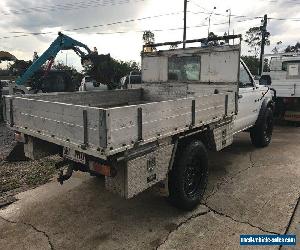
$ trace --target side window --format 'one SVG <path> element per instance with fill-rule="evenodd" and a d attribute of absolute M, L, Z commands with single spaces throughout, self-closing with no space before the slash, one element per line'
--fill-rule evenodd
<path fill-rule="evenodd" d="M 133 84 L 141 84 L 141 76 L 139 75 L 131 75 L 130 78 L 130 83 Z"/>
<path fill-rule="evenodd" d="M 282 65 L 282 71 L 287 71 L 287 63 L 289 62 L 283 62 Z"/>
<path fill-rule="evenodd" d="M 244 88 L 251 87 L 255 86 L 253 84 L 253 81 L 248 72 L 245 68 L 243 64 L 241 62 L 240 67 L 240 71 L 239 84 L 239 88 Z"/>
<path fill-rule="evenodd" d="M 168 65 L 168 78 L 169 80 L 178 81 L 199 81 L 200 79 L 200 57 L 198 56 L 185 56 L 183 57 L 173 57 L 169 58 Z"/>
<path fill-rule="evenodd" d="M 290 64 L 298 64 L 299 65 L 300 64 L 300 60 L 294 60 L 292 61 L 286 61 L 282 62 L 282 71 L 288 71 L 288 68 Z"/>

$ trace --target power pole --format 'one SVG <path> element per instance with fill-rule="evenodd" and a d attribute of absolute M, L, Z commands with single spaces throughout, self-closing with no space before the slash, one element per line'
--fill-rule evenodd
<path fill-rule="evenodd" d="M 263 61 L 264 50 L 266 41 L 266 37 L 268 36 L 267 27 L 267 23 L 268 19 L 267 18 L 267 14 L 265 14 L 264 17 L 262 26 L 260 26 L 262 36 L 261 47 L 260 60 L 259 75 L 261 75 L 262 74 L 264 62 Z"/>
<path fill-rule="evenodd" d="M 183 38 L 183 48 L 187 47 L 186 46 L 186 24 L 187 8 L 187 1 L 189 0 L 184 0 L 184 23 Z"/>
<path fill-rule="evenodd" d="M 229 16 L 228 23 L 228 31 L 227 35 L 229 36 L 230 35 L 230 31 L 231 19 L 231 9 L 227 9 L 226 12 L 228 12 Z"/>

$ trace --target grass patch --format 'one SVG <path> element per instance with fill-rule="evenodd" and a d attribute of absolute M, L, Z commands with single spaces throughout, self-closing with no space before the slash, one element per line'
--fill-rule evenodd
<path fill-rule="evenodd" d="M 37 161 L 33 161 L 19 162 L 11 163 L 5 162 L 0 165 L 0 193 L 2 193 L 17 189 L 25 190 L 34 187 L 47 183 L 57 172 L 55 164 L 58 160 L 58 156 L 48 157 Z"/>

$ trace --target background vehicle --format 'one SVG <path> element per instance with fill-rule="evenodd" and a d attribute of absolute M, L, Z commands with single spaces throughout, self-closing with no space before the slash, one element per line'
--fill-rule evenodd
<path fill-rule="evenodd" d="M 8 95 L 9 93 L 9 87 L 10 81 L 8 80 L 0 80 L 0 89 L 2 93 L 2 95 Z"/>
<path fill-rule="evenodd" d="M 300 53 L 280 53 L 276 54 L 268 54 L 263 57 L 269 58 L 269 72 L 263 72 L 261 79 L 261 84 L 264 84 L 270 86 L 276 90 L 276 113 L 285 120 L 291 121 L 295 121 L 300 122 Z"/>
<path fill-rule="evenodd" d="M 138 87 L 138 84 L 141 84 L 142 82 L 141 72 L 139 71 L 131 71 L 130 74 L 125 76 L 121 78 L 120 82 L 121 88 L 125 89 L 129 88 L 133 88 L 132 84 L 133 85 Z"/>
<path fill-rule="evenodd" d="M 82 80 L 81 84 L 79 88 L 79 91 L 86 91 L 103 90 L 108 90 L 108 86 L 105 84 L 98 83 L 96 80 L 89 76 L 85 76 Z"/>
<path fill-rule="evenodd" d="M 83 64 L 87 63 L 92 63 L 93 55 L 90 49 L 86 45 L 67 36 L 59 32 L 58 36 L 44 53 L 39 57 L 16 79 L 15 83 L 10 85 L 10 93 L 20 93 L 25 94 L 29 93 L 46 92 L 60 92 L 75 91 L 76 87 L 72 81 L 70 76 L 68 72 L 62 71 L 51 71 L 51 67 L 58 52 L 62 50 L 74 50 L 76 54 L 80 56 Z M 47 65 L 46 70 L 41 70 L 41 67 L 48 61 Z M 81 51 L 80 48 L 86 49 L 86 52 Z"/>
<path fill-rule="evenodd" d="M 152 186 L 159 183 L 165 187 L 171 203 L 182 209 L 190 210 L 197 206 L 204 193 L 208 179 L 208 150 L 220 151 L 232 143 L 234 134 L 245 130 L 250 131 L 251 142 L 258 147 L 267 146 L 271 141 L 273 126 L 273 101 L 268 87 L 257 85 L 244 63 L 240 61 L 240 44 L 231 45 L 165 50 L 142 53 L 142 83 L 139 88 L 121 90 L 47 94 L 22 96 L 5 96 L 5 121 L 16 133 L 16 138 L 24 144 L 25 155 L 33 160 L 59 151 L 64 159 L 61 165 L 66 163 L 68 167 L 66 172 L 61 171 L 58 179 L 60 183 L 71 177 L 73 170 L 105 175 L 105 188 L 126 198 L 131 198 Z M 241 36 L 209 37 L 210 41 L 241 38 Z M 155 47 L 181 44 L 182 42 L 150 44 Z M 207 38 L 187 41 L 186 44 L 197 42 L 207 42 Z"/>

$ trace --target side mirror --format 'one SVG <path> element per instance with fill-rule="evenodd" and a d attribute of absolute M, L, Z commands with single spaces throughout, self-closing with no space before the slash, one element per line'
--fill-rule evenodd
<path fill-rule="evenodd" d="M 272 82 L 271 80 L 271 76 L 269 75 L 262 75 L 260 79 L 259 80 L 259 84 L 261 85 L 270 86 Z"/>

